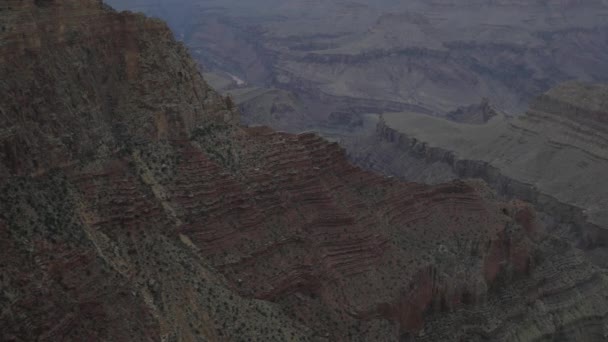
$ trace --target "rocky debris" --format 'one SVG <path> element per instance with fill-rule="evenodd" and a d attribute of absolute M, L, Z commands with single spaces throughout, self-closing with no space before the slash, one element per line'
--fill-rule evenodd
<path fill-rule="evenodd" d="M 482 183 L 456 181 L 435 186 L 407 183 L 366 172 L 348 163 L 343 149 L 311 133 L 292 135 L 262 127 L 245 129 L 237 125 L 238 113 L 227 108 L 227 101 L 206 86 L 189 57 L 160 22 L 137 15 L 113 12 L 93 1 L 90 6 L 68 1 L 21 3 L 0 15 L 19 23 L 11 37 L 44 37 L 44 45 L 26 45 L 17 59 L 3 53 L 2 86 L 11 97 L 1 99 L 2 159 L 0 194 L 0 329 L 4 340 L 86 340 L 237 341 L 245 338 L 262 341 L 396 341 L 410 337 L 419 340 L 536 340 L 556 338 L 592 340 L 606 333 L 606 277 L 565 241 L 547 234 L 531 206 L 518 201 L 502 202 Z M 81 39 L 68 46 L 60 44 L 63 33 L 82 30 Z M 27 17 L 42 25 L 23 26 Z"/>

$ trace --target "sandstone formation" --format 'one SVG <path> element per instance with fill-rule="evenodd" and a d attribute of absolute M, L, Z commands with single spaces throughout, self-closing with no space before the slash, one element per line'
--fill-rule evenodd
<path fill-rule="evenodd" d="M 532 207 L 520 201 L 501 202 L 481 181 L 456 181 L 434 186 L 403 182 L 364 171 L 349 164 L 341 147 L 310 133 L 292 135 L 265 128 L 245 128 L 238 126 L 238 112 L 204 82 L 195 64 L 162 22 L 134 14 L 113 12 L 96 1 L 11 1 L 0 13 L 9 28 L 0 35 L 2 41 L 0 79 L 0 130 L 0 337 L 8 341 L 242 341 L 398 341 L 477 340 L 536 341 L 562 339 L 594 341 L 607 336 L 608 283 L 604 272 L 587 262 L 582 253 L 563 240 L 548 233 Z"/>

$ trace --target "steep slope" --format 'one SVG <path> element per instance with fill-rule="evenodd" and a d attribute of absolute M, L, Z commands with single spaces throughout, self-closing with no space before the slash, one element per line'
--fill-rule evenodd
<path fill-rule="evenodd" d="M 547 234 L 531 206 L 518 202 L 503 203 L 479 182 L 455 182 L 434 186 L 406 183 L 365 172 L 349 164 L 340 148 L 312 134 L 291 135 L 264 128 L 242 128 L 237 125 L 238 112 L 205 84 L 192 61 L 161 22 L 133 14 L 113 12 L 96 2 L 60 1 L 16 1 L 0 13 L 11 28 L 3 33 L 1 83 L 4 96 L 0 102 L 1 122 L 0 243 L 0 333 L 3 340 L 221 341 L 256 340 L 262 341 L 443 340 L 549 340 L 555 338 L 595 340 L 605 335 L 608 283 L 604 273 L 591 265 L 568 243 Z"/>
<path fill-rule="evenodd" d="M 4 162 L 0 168 L 0 174 L 41 172 L 50 167 L 73 162 L 89 155 L 113 153 L 124 144 L 140 142 L 152 138 L 174 138 L 194 128 L 204 112 L 209 115 L 230 116 L 235 114 L 222 112 L 223 104 L 218 95 L 206 86 L 194 63 L 187 56 L 185 48 L 173 40 L 171 33 L 161 21 L 148 19 L 141 15 L 122 15 L 100 12 L 100 1 L 9 1 L 1 14 L 7 29 L 1 33 L 3 43 L 0 47 L 3 101 L 2 106 L 0 144 L 3 148 Z"/>

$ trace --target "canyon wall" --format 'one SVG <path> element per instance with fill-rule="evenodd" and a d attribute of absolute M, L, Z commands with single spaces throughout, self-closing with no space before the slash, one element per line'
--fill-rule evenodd
<path fill-rule="evenodd" d="M 31 174 L 100 154 L 110 154 L 130 144 L 137 144 L 149 139 L 176 139 L 178 134 L 190 131 L 206 116 L 215 115 L 223 119 L 238 121 L 235 114 L 224 110 L 221 98 L 206 85 L 195 63 L 190 60 L 184 46 L 174 41 L 172 33 L 162 21 L 147 18 L 140 14 L 119 14 L 110 10 L 100 11 L 101 1 L 12 1 L 0 14 L 6 27 L 0 34 L 3 43 L 0 47 L 3 101 L 0 105 L 0 142 L 3 163 L 0 167 L 1 176 L 10 173 Z"/>
<path fill-rule="evenodd" d="M 95 1 L 15 1 L 0 12 L 9 29 L 2 32 L 0 83 L 4 97 L 0 98 L 0 303 L 0 337 L 8 341 L 46 340 L 51 341 L 239 341 L 245 338 L 261 341 L 327 341 L 472 340 L 539 341 L 560 338 L 593 341 L 606 336 L 608 283 L 605 274 L 565 241 L 548 233 L 533 207 L 520 201 L 502 201 L 481 181 L 457 181 L 436 185 L 408 183 L 370 173 L 349 164 L 342 148 L 311 133 L 292 135 L 265 128 L 244 128 L 238 125 L 239 112 L 205 83 L 192 59 L 162 22 L 136 14 L 115 12 Z"/>

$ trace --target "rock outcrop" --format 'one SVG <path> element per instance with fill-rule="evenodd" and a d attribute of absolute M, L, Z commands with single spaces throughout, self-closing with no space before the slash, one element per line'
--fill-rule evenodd
<path fill-rule="evenodd" d="M 243 128 L 237 125 L 238 113 L 205 83 L 185 51 L 161 22 L 129 13 L 116 13 L 96 2 L 52 1 L 16 2 L 0 13 L 12 26 L 3 36 L 1 91 L 9 95 L 1 99 L 0 264 L 0 332 L 2 340 L 223 341 L 227 340 L 300 341 L 496 340 L 537 341 L 558 338 L 592 340 L 605 336 L 608 282 L 603 272 L 590 264 L 568 243 L 547 233 L 532 207 L 520 201 L 502 202 L 481 182 L 457 181 L 434 186 L 403 182 L 366 172 L 347 163 L 343 149 L 312 134 L 289 135 L 266 128 Z"/>

